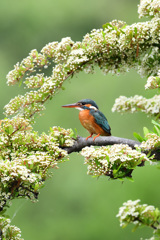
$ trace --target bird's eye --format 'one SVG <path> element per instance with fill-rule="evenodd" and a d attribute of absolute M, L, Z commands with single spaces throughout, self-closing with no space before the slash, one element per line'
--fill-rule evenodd
<path fill-rule="evenodd" d="M 82 103 L 78 103 L 79 106 L 85 105 Z"/>

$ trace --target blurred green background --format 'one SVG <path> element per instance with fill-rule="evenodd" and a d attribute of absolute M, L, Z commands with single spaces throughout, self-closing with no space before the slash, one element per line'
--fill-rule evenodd
<path fill-rule="evenodd" d="M 152 231 L 146 228 L 138 229 L 134 234 L 131 230 L 133 226 L 129 226 L 125 229 L 120 228 L 118 219 L 115 217 L 119 208 L 123 202 L 129 200 L 141 199 L 143 203 L 152 204 L 160 208 L 159 197 L 157 190 L 157 182 L 159 179 L 159 172 L 155 166 L 147 166 L 136 169 L 133 175 L 134 179 L 134 183 L 125 180 L 123 184 L 119 181 L 109 181 L 107 177 L 102 177 L 98 180 L 86 174 L 87 168 L 82 157 L 76 154 L 72 154 L 69 161 L 59 165 L 59 170 L 53 170 L 54 175 L 51 179 L 47 181 L 39 196 L 39 202 L 35 204 L 27 200 L 20 200 L 14 201 L 12 206 L 8 212 L 14 224 L 22 229 L 22 237 L 26 240 L 81 240 L 103 240 L 107 239 L 116 240 L 116 239 L 131 240 L 150 237 Z M 61 0 L 57 1 L 49 0 L 42 1 L 34 0 L 23 1 L 17 0 L 7 0 L 1 1 L 0 14 L 0 74 L 1 80 L 0 97 L 1 95 L 0 105 L 1 109 L 0 118 L 4 118 L 3 111 L 3 107 L 13 97 L 18 94 L 22 94 L 26 91 L 17 86 L 9 87 L 6 84 L 6 74 L 13 69 L 13 65 L 27 56 L 31 49 L 35 48 L 39 50 L 46 44 L 53 41 L 60 41 L 62 37 L 70 36 L 75 41 L 81 41 L 84 35 L 89 32 L 94 28 L 101 28 L 102 24 L 117 19 L 125 21 L 129 24 L 139 21 L 137 11 L 138 0 L 98 0 L 100 1 L 86 0 L 77 1 L 71 0 Z M 95 75 L 81 73 L 76 75 L 69 81 L 64 84 L 65 90 L 58 93 L 50 102 L 46 104 L 46 110 L 43 116 L 38 118 L 34 127 L 39 132 L 48 131 L 50 126 L 58 125 L 65 128 L 76 128 L 81 136 L 88 136 L 88 132 L 81 126 L 78 117 L 78 111 L 73 109 L 62 109 L 61 105 L 72 103 L 84 98 L 90 98 L 95 100 L 103 113 L 107 116 L 109 122 L 112 129 L 112 134 L 120 137 L 133 138 L 133 131 L 141 133 L 144 125 L 152 129 L 151 119 L 142 113 L 121 115 L 117 113 L 112 113 L 111 109 L 114 103 L 115 99 L 121 95 L 130 96 L 137 94 L 147 97 L 152 97 L 155 91 L 145 91 L 144 86 L 146 79 L 141 79 L 135 70 L 118 77 L 109 75 L 104 76 L 98 68 Z"/>

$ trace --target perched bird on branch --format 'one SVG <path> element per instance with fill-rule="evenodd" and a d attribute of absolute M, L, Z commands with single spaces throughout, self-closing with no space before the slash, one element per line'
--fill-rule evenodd
<path fill-rule="evenodd" d="M 93 134 L 97 134 L 96 135 L 93 139 L 94 140 L 101 135 L 104 136 L 110 136 L 111 134 L 111 129 L 106 118 L 103 113 L 99 111 L 99 109 L 97 105 L 94 100 L 88 99 L 85 99 L 81 100 L 76 103 L 65 105 L 64 105 L 61 107 L 68 108 L 75 108 L 79 110 L 80 110 L 79 115 L 79 119 L 83 127 L 87 129 L 89 131 L 90 135 L 90 136 L 87 137 L 86 140 L 91 137 L 92 137 Z"/>

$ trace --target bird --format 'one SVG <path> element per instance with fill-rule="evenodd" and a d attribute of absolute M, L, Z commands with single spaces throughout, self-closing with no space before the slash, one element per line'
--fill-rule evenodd
<path fill-rule="evenodd" d="M 94 136 L 93 141 L 95 141 L 95 139 L 101 135 L 102 136 L 111 136 L 111 129 L 107 120 L 105 116 L 99 109 L 95 101 L 94 101 L 90 99 L 83 99 L 73 104 L 70 104 L 64 105 L 61 107 L 66 108 L 75 108 L 79 110 L 79 119 L 82 125 L 85 129 L 87 129 L 90 134 L 86 139 L 87 140 L 94 134 L 96 134 L 96 136 Z"/>

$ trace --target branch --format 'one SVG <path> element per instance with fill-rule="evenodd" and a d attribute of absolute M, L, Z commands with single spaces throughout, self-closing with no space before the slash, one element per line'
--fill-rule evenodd
<path fill-rule="evenodd" d="M 118 144 L 126 144 L 132 148 L 133 149 L 135 149 L 136 145 L 139 146 L 141 145 L 141 142 L 140 142 L 133 140 L 125 138 L 122 138 L 114 136 L 102 136 L 95 139 L 95 141 L 93 141 L 93 138 L 88 138 L 90 139 L 86 140 L 87 139 L 80 136 L 78 136 L 74 143 L 74 145 L 70 147 L 64 147 L 63 149 L 69 154 L 73 153 L 74 152 L 80 152 L 84 147 L 89 146 L 104 146 Z M 153 159 L 158 160 L 160 160 L 160 149 L 158 148 L 151 151 L 142 151 L 143 152 L 146 154 L 147 154 L 150 152 L 151 155 L 155 154 Z"/>
<path fill-rule="evenodd" d="M 69 147 L 62 148 L 68 152 L 68 154 L 69 154 L 73 152 L 77 152 L 81 151 L 84 147 L 89 146 L 102 146 L 118 144 L 126 144 L 130 146 L 130 147 L 134 149 L 136 144 L 137 145 L 140 146 L 141 143 L 137 141 L 129 139 L 123 138 L 112 136 L 105 136 L 96 138 L 94 142 L 93 139 L 94 138 L 89 138 L 87 141 L 86 138 L 85 138 L 78 136 L 73 146 Z"/>

